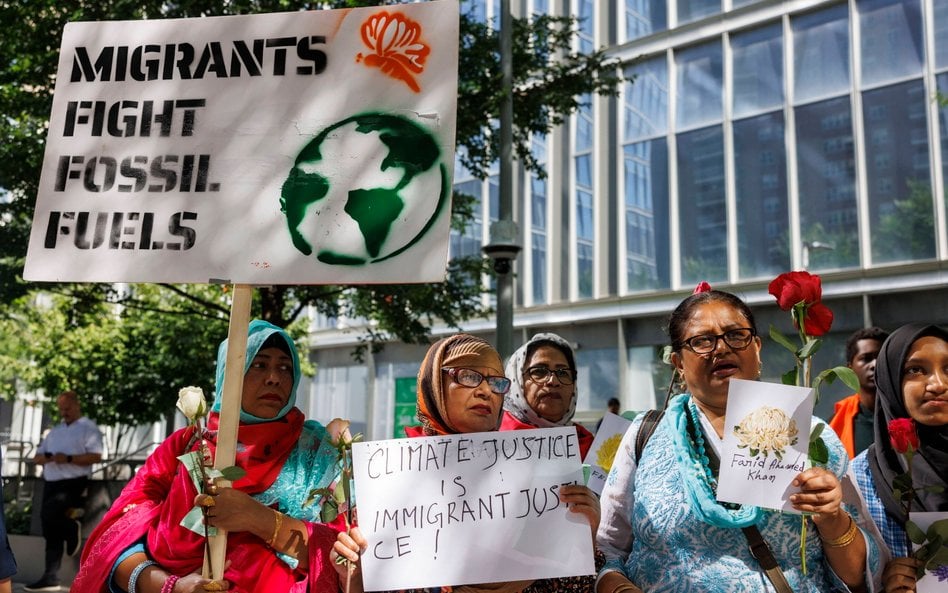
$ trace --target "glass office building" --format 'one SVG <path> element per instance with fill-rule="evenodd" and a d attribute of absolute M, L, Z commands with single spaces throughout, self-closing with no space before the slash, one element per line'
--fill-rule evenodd
<path fill-rule="evenodd" d="M 873 323 L 889 330 L 912 320 L 948 324 L 948 231 L 946 213 L 948 166 L 948 100 L 948 60 L 948 0 L 667 0 L 511 0 L 515 14 L 572 14 L 581 18 L 575 44 L 578 52 L 605 46 L 626 77 L 617 97 L 589 97 L 567 124 L 533 141 L 533 151 L 548 173 L 545 179 L 520 169 L 515 175 L 515 216 L 523 249 L 515 265 L 515 344 L 542 330 L 558 332 L 576 345 L 580 419 L 595 420 L 615 395 L 626 409 L 645 409 L 663 400 L 670 371 L 661 359 L 667 315 L 700 280 L 739 294 L 753 306 L 764 341 L 764 380 L 775 381 L 793 365 L 789 355 L 766 336 L 771 324 L 789 333 L 789 315 L 777 309 L 766 285 L 780 272 L 807 269 L 823 276 L 824 299 L 835 313 L 834 326 L 816 360 L 820 368 L 844 363 L 843 345 L 850 332 Z M 373 439 L 391 437 L 413 414 L 413 380 L 425 349 L 395 343 L 360 364 L 349 356 L 359 337 L 357 324 L 314 319 L 312 358 L 320 369 L 309 386 L 308 413 L 317 419 L 348 416 Z M 474 253 L 488 241 L 489 223 L 497 217 L 497 174 L 482 182 L 458 167 L 455 186 L 481 199 L 475 223 L 451 239 L 454 253 Z M 500 1 L 464 0 L 462 8 L 493 23 Z M 493 340 L 494 320 L 474 320 L 465 329 Z M 838 388 L 828 391 L 816 412 L 828 417 L 833 400 L 846 393 Z"/>

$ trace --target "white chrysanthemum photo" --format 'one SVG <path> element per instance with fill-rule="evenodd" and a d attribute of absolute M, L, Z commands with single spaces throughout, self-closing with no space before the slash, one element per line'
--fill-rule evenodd
<path fill-rule="evenodd" d="M 784 451 L 798 442 L 798 430 L 795 421 L 779 408 L 764 406 L 752 412 L 745 417 L 734 428 L 734 433 L 738 440 L 738 447 L 748 449 L 751 456 L 755 457 L 761 454 L 765 457 L 772 453 L 779 459 L 783 458 Z"/>

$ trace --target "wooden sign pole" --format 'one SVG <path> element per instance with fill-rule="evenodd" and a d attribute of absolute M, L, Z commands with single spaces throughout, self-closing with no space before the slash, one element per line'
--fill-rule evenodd
<path fill-rule="evenodd" d="M 214 468 L 220 470 L 234 465 L 236 452 L 237 436 L 241 406 L 242 388 L 247 350 L 247 342 L 252 300 L 252 287 L 248 285 L 233 285 L 233 297 L 228 334 L 228 344 L 217 440 Z M 219 529 L 218 535 L 210 537 L 209 548 L 210 564 L 213 573 L 208 577 L 207 563 L 205 563 L 205 577 L 215 580 L 222 580 L 226 556 L 227 532 Z M 219 487 L 228 487 L 232 484 L 226 480 L 220 479 L 216 482 Z"/>

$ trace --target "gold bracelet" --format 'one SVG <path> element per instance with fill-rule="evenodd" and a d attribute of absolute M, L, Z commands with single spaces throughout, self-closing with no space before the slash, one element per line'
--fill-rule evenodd
<path fill-rule="evenodd" d="M 278 536 L 281 530 L 283 522 L 283 515 L 278 511 L 274 509 L 275 517 L 275 524 L 273 533 L 271 538 L 266 541 L 266 545 L 272 548 L 276 542 Z"/>
<path fill-rule="evenodd" d="M 831 547 L 844 547 L 850 545 L 856 538 L 858 530 L 855 522 L 851 516 L 849 516 L 850 521 L 849 526 L 845 533 L 839 537 L 831 540 L 828 540 L 820 536 L 825 545 Z"/>

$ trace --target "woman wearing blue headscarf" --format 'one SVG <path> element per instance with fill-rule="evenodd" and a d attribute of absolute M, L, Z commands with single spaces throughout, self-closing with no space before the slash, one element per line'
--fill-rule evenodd
<path fill-rule="evenodd" d="M 191 475 L 177 457 L 205 447 L 212 457 L 215 451 L 228 342 L 224 341 L 218 351 L 216 397 L 203 433 L 189 427 L 175 432 L 159 446 L 127 486 L 87 542 L 75 584 L 76 590 L 93 592 L 168 593 L 223 586 L 230 591 L 338 591 L 338 573 L 327 557 L 341 525 L 320 523 L 321 501 L 309 502 L 312 491 L 328 487 L 338 478 L 337 455 L 326 429 L 315 421 L 306 421 L 295 404 L 300 375 L 299 357 L 292 339 L 283 329 L 262 320 L 250 322 L 235 463 L 247 473 L 229 488 L 212 489 L 206 515 L 208 525 L 228 530 L 227 559 L 223 583 L 211 583 L 201 576 L 205 542 L 203 525 L 185 525 L 197 501 L 207 501 L 207 495 L 199 495 Z"/>

